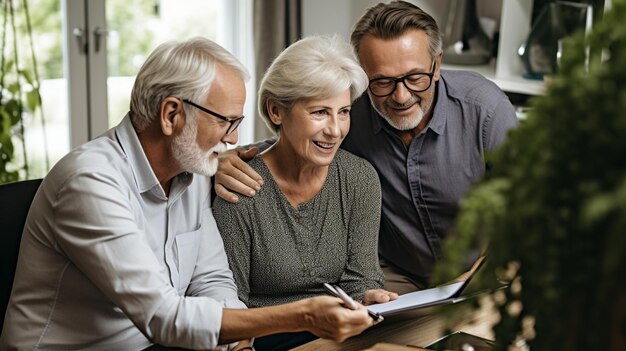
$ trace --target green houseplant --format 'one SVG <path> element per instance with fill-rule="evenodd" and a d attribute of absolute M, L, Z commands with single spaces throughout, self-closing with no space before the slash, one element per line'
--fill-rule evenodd
<path fill-rule="evenodd" d="M 39 91 L 40 85 L 32 37 L 32 32 L 27 1 L 1 0 L 0 5 L 1 21 L 0 48 L 1 52 L 0 59 L 0 184 L 29 177 L 28 163 L 24 133 L 24 115 L 29 114 L 33 117 L 38 110 L 45 130 L 45 122 L 41 108 L 41 97 Z M 16 138 L 21 144 L 22 156 L 21 165 L 16 164 L 14 142 Z M 46 154 L 46 164 L 48 164 L 47 153 Z"/>
<path fill-rule="evenodd" d="M 511 134 L 503 147 L 490 157 L 494 170 L 463 199 L 456 227 L 457 235 L 446 246 L 448 262 L 440 267 L 440 275 L 450 275 L 460 267 L 466 250 L 478 239 L 488 246 L 488 257 L 484 269 L 512 281 L 511 288 L 491 294 L 502 317 L 494 328 L 498 349 L 505 350 L 511 345 L 525 344 L 532 350 L 626 350 L 626 196 L 626 20 L 626 0 L 613 0 L 611 9 L 586 37 L 581 34 L 567 41 L 559 72 L 549 84 L 546 95 L 534 100 L 528 118 Z M 493 279 L 493 275 L 483 274 L 479 282 L 483 286 Z"/>

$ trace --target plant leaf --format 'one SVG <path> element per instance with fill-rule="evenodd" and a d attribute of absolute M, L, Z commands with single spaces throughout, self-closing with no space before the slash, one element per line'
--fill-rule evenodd
<path fill-rule="evenodd" d="M 22 76 L 28 83 L 28 84 L 33 85 L 33 81 L 31 77 L 30 71 L 27 69 L 21 69 L 23 70 L 18 70 L 18 71 Z"/>
<path fill-rule="evenodd" d="M 26 93 L 26 101 L 28 110 L 32 113 L 34 113 L 37 108 L 41 106 L 40 105 L 39 93 L 37 89 L 34 89 Z"/>

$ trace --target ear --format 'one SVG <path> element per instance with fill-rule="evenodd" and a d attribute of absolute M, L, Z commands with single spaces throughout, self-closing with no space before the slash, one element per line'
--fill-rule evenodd
<path fill-rule="evenodd" d="M 185 121 L 184 110 L 182 106 L 182 100 L 174 97 L 167 97 L 161 101 L 160 106 L 160 112 L 159 121 L 161 130 L 164 135 L 170 136 L 176 134 L 176 131 L 184 126 Z"/>
<path fill-rule="evenodd" d="M 275 103 L 275 102 L 271 100 L 267 100 L 266 104 L 269 117 L 273 124 L 277 125 L 281 125 L 283 120 L 284 116 L 283 108 L 282 108 Z"/>
<path fill-rule="evenodd" d="M 435 59 L 437 60 L 435 72 L 433 78 L 434 81 L 438 81 L 440 78 L 440 71 L 442 56 L 443 54 L 441 50 Z"/>

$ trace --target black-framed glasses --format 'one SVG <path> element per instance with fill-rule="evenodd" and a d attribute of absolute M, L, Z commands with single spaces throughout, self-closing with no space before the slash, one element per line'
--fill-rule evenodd
<path fill-rule="evenodd" d="M 188 104 L 202 111 L 215 117 L 230 123 L 225 135 L 228 135 L 238 128 L 245 116 L 234 118 L 229 118 L 208 109 L 190 101 L 186 99 L 182 99 L 183 102 Z"/>
<path fill-rule="evenodd" d="M 386 77 L 376 78 L 369 81 L 369 89 L 373 96 L 384 97 L 393 94 L 397 87 L 398 83 L 402 82 L 409 91 L 416 93 L 422 92 L 430 88 L 436 67 L 436 60 L 433 59 L 432 69 L 430 73 L 413 73 L 398 78 L 390 77 Z"/>

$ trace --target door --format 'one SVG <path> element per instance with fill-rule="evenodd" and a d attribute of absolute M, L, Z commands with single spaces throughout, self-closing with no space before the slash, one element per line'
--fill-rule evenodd
<path fill-rule="evenodd" d="M 34 50 L 39 74 L 44 124 L 37 114 L 24 118 L 24 144 L 15 138 L 16 167 L 28 160 L 29 174 L 20 174 L 21 178 L 42 178 L 53 165 L 71 149 L 96 137 L 118 123 L 128 111 L 130 94 L 135 75 L 152 49 L 165 40 L 184 40 L 194 36 L 202 36 L 216 41 L 237 56 L 247 68 L 253 68 L 251 17 L 251 0 L 33 0 L 23 1 L 13 0 L 18 14 L 23 3 L 28 3 Z M 252 143 L 253 118 L 246 118 L 240 129 L 240 143 Z M 253 98 L 249 95 L 245 109 L 248 116 L 253 116 Z M 26 21 L 18 22 L 16 31 L 26 33 Z M 253 91 L 254 81 L 247 82 L 248 91 Z M 24 47 L 29 41 L 23 39 Z"/>

